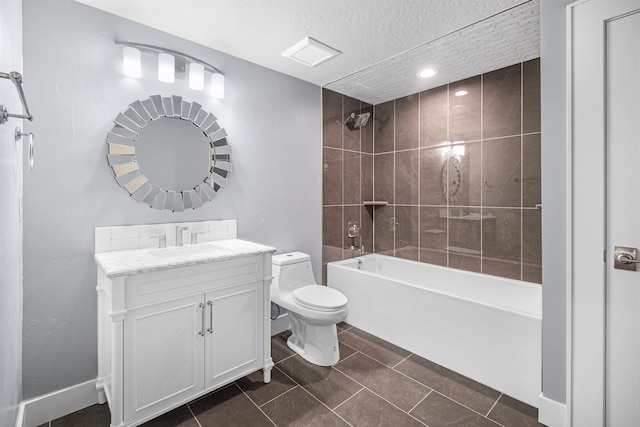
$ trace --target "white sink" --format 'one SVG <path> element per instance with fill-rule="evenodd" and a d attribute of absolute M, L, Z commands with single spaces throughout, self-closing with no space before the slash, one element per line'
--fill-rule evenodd
<path fill-rule="evenodd" d="M 173 258 L 189 256 L 210 256 L 222 253 L 223 251 L 215 246 L 211 245 L 199 245 L 195 246 L 187 246 L 168 248 L 157 249 L 149 252 L 151 255 L 157 258 Z"/>

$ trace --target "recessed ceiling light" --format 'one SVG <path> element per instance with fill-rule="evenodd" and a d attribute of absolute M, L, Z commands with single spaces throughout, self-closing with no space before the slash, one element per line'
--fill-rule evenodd
<path fill-rule="evenodd" d="M 454 93 L 454 95 L 459 97 L 464 96 L 468 94 L 468 91 L 464 90 L 459 90 Z"/>
<path fill-rule="evenodd" d="M 428 68 L 421 70 L 417 75 L 422 78 L 427 78 L 435 76 L 437 73 L 438 75 L 438 70 L 433 68 Z"/>
<path fill-rule="evenodd" d="M 304 64 L 310 67 L 313 67 L 331 58 L 340 54 L 341 52 L 326 45 L 310 37 L 305 37 L 304 39 L 282 53 L 282 55 L 296 61 Z"/>

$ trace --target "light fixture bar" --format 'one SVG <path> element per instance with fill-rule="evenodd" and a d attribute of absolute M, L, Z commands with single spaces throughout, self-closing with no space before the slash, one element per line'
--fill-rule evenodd
<path fill-rule="evenodd" d="M 213 73 L 224 75 L 219 69 L 208 63 L 195 57 L 173 50 L 152 45 L 131 42 L 123 41 L 117 41 L 114 43 L 123 47 L 131 47 L 136 48 L 142 51 L 145 51 L 157 53 L 168 53 L 175 56 L 182 57 L 191 62 L 199 63 L 203 65 L 206 70 Z"/>

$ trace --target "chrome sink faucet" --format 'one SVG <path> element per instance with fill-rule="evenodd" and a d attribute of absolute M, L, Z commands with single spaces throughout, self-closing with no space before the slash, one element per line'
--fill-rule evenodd
<path fill-rule="evenodd" d="M 184 231 L 185 231 L 189 230 L 187 226 L 176 226 L 176 246 L 181 247 L 179 246 L 183 246 L 183 239 Z"/>

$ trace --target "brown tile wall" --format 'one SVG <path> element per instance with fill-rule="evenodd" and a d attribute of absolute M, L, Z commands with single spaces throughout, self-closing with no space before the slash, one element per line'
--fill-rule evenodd
<path fill-rule="evenodd" d="M 374 252 L 481 273 L 541 283 L 541 211 L 537 205 L 541 204 L 540 91 L 539 58 L 371 107 L 372 105 L 323 89 L 323 282 L 326 282 L 326 263 L 360 255 L 350 250 L 351 240 L 345 235 L 348 222 L 354 220 L 360 222 L 362 236 L 354 241 L 355 245 L 364 245 L 366 252 Z M 374 115 L 366 126 L 354 132 L 342 125 L 352 111 L 373 111 Z M 376 208 L 362 206 L 363 200 L 386 200 L 390 205 Z M 468 91 L 467 96 L 454 96 L 461 89 Z"/>

